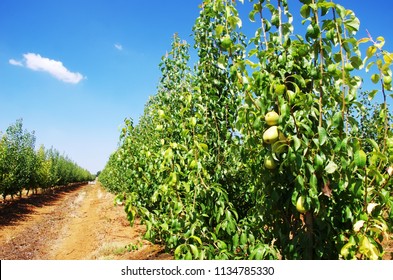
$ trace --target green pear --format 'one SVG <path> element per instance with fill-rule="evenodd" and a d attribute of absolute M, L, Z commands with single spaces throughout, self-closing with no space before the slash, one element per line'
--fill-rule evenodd
<path fill-rule="evenodd" d="M 266 168 L 271 170 L 276 168 L 277 166 L 277 164 L 272 155 L 272 154 L 269 153 L 265 158 L 264 163 L 264 164 Z"/>
<path fill-rule="evenodd" d="M 279 137 L 279 133 L 278 128 L 277 126 L 272 126 L 266 130 L 263 135 L 263 141 L 267 144 L 272 144 L 277 141 Z"/>
<path fill-rule="evenodd" d="M 279 117 L 278 113 L 275 112 L 275 111 L 271 111 L 269 112 L 265 115 L 265 119 L 266 123 L 270 126 L 273 126 L 278 124 Z"/>

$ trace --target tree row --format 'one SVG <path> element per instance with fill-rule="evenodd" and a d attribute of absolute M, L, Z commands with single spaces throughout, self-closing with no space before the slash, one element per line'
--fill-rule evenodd
<path fill-rule="evenodd" d="M 36 137 L 34 133 L 23 129 L 23 123 L 20 118 L 16 123 L 9 126 L 3 134 L 0 134 L 0 193 L 4 199 L 8 196 L 22 195 L 22 191 L 26 190 L 27 194 L 31 191 L 36 192 L 39 188 L 45 190 L 57 186 L 63 186 L 71 183 L 88 181 L 94 179 L 90 172 L 82 168 L 66 156 L 61 154 L 55 148 L 46 149 L 41 145 L 36 151 L 35 146 Z"/>
<path fill-rule="evenodd" d="M 131 223 L 138 217 L 146 226 L 146 239 L 162 244 L 178 259 L 381 259 L 384 253 L 383 245 L 393 226 L 393 137 L 389 105 L 392 95 L 392 70 L 393 54 L 385 50 L 383 37 L 356 38 L 361 23 L 353 11 L 331 1 L 322 0 L 278 1 L 267 0 L 261 1 L 205 0 L 193 27 L 194 48 L 198 56 L 194 67 L 190 67 L 189 45 L 175 36 L 171 49 L 162 59 L 160 66 L 162 75 L 156 95 L 147 102 L 144 113 L 135 125 L 132 120 L 126 120 L 118 149 L 111 157 L 99 177 L 104 186 L 118 194 L 117 199 L 124 200 L 125 210 Z M 366 93 L 362 87 L 376 82 L 375 89 Z M 249 10 L 248 18 L 242 13 Z"/>

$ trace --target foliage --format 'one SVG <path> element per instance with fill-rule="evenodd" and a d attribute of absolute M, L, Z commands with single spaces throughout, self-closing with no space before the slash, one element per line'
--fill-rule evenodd
<path fill-rule="evenodd" d="M 305 36 L 294 33 L 294 20 L 287 1 L 254 1 L 248 18 L 255 26 L 255 36 L 248 39 L 241 31 L 243 23 L 236 8 L 236 1 L 224 0 L 204 1 L 193 29 L 199 60 L 193 71 L 188 65 L 188 45 L 175 35 L 171 50 L 161 61 L 162 78 L 156 95 L 147 102 L 144 114 L 136 126 L 128 119 L 122 132 L 120 147 L 111 157 L 98 179 L 109 189 L 118 193 L 118 200 L 125 199 L 125 210 L 132 223 L 138 214 L 147 227 L 146 238 L 163 243 L 179 259 L 380 259 L 383 254 L 382 241 L 392 229 L 393 206 L 391 177 L 393 173 L 393 146 L 387 102 L 388 94 L 391 90 L 391 66 L 393 55 L 383 49 L 383 37 L 355 39 L 361 23 L 353 12 L 336 3 L 319 0 L 301 0 L 300 14 L 305 30 Z M 370 74 L 371 82 L 380 84 L 381 90 L 369 91 L 368 98 L 382 97 L 378 116 L 367 116 L 366 107 L 358 96 L 361 91 L 362 77 L 355 75 L 362 70 Z M 366 55 L 361 55 L 361 44 L 367 44 Z M 373 119 L 378 120 L 372 128 L 366 125 Z"/>
<path fill-rule="evenodd" d="M 0 192 L 4 198 L 8 195 L 12 197 L 16 194 L 21 193 L 23 189 L 36 191 L 40 187 L 44 189 L 75 182 L 81 182 L 91 180 L 92 176 L 88 171 L 83 169 L 69 159 L 65 156 L 59 154 L 59 152 L 52 148 L 46 151 L 43 145 L 35 152 L 35 137 L 34 132 L 29 132 L 23 129 L 23 124 L 20 118 L 16 123 L 8 127 L 5 134 L 1 135 L 0 142 Z"/>

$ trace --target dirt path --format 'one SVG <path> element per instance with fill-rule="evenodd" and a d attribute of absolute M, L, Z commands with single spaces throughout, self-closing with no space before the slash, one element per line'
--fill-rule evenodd
<path fill-rule="evenodd" d="M 171 259 L 170 255 L 163 253 L 161 247 L 153 245 L 142 239 L 144 228 L 137 223 L 133 228 L 129 225 L 122 206 L 113 206 L 113 195 L 107 192 L 100 185 L 86 185 L 66 188 L 61 190 L 54 194 L 41 194 L 6 205 L 0 206 L 0 259 L 37 259 L 60 260 L 105 259 Z"/>

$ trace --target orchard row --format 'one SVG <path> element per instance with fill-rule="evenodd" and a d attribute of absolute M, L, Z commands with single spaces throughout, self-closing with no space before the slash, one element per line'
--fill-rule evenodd
<path fill-rule="evenodd" d="M 29 132 L 23 129 L 23 125 L 22 120 L 17 120 L 16 123 L 8 127 L 4 134 L 0 134 L 0 193 L 5 200 L 7 195 L 12 197 L 17 194 L 21 195 L 24 190 L 28 193 L 30 191 L 37 192 L 38 189 L 46 189 L 57 186 L 63 186 L 72 183 L 88 181 L 93 179 L 93 176 L 86 170 L 80 167 L 66 156 L 62 155 L 55 149 L 46 149 L 42 145 L 37 151 L 35 148 L 35 137 L 34 132 Z"/>
<path fill-rule="evenodd" d="M 125 210 L 132 224 L 137 217 L 146 225 L 146 239 L 162 244 L 178 259 L 381 259 L 384 253 L 383 242 L 392 231 L 393 210 L 393 142 L 388 102 L 391 97 L 393 55 L 385 50 L 383 37 L 355 38 L 361 23 L 353 11 L 331 1 L 320 0 L 280 1 L 264 0 L 254 1 L 204 0 L 193 28 L 193 37 L 198 58 L 194 68 L 189 65 L 189 45 L 175 35 L 171 51 L 164 56 L 160 65 L 162 74 L 157 93 L 147 103 L 143 115 L 137 124 L 127 119 L 121 135 L 120 147 L 111 157 L 98 179 L 106 188 L 118 194 L 117 199 L 125 202 Z M 364 82 L 377 88 L 366 92 L 361 89 Z M 242 19 L 238 9 L 240 4 L 242 11 L 249 9 L 249 16 Z M 246 24 L 249 37 L 242 31 Z M 295 33 L 295 26 L 304 33 Z"/>

